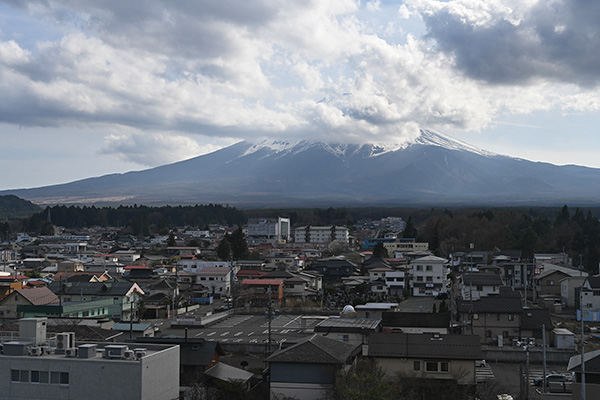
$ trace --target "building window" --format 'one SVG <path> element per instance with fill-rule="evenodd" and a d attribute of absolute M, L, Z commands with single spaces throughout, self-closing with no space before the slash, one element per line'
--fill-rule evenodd
<path fill-rule="evenodd" d="M 11 370 L 11 381 L 14 382 L 19 382 L 20 378 L 20 371 L 18 370 Z"/>
<path fill-rule="evenodd" d="M 547 280 L 547 286 L 554 286 L 554 280 Z"/>
<path fill-rule="evenodd" d="M 60 372 L 60 384 L 63 385 L 68 385 L 69 383 L 69 373 L 67 372 Z"/>
<path fill-rule="evenodd" d="M 36 370 L 32 371 L 31 372 L 31 382 L 34 383 L 39 383 L 40 381 L 40 371 L 34 371 Z"/>
<path fill-rule="evenodd" d="M 509 314 L 508 316 L 508 320 L 511 321 L 515 320 L 514 319 L 514 314 Z"/>
<path fill-rule="evenodd" d="M 20 382 L 29 382 L 29 371 L 27 370 L 21 370 L 20 373 Z"/>
<path fill-rule="evenodd" d="M 422 271 L 422 266 L 421 265 L 417 265 L 416 268 L 417 271 Z"/>
<path fill-rule="evenodd" d="M 427 265 L 426 267 L 426 271 L 432 271 L 432 266 L 431 265 Z"/>
<path fill-rule="evenodd" d="M 485 336 L 489 338 L 489 337 L 493 336 L 490 334 L 492 333 L 491 330 L 486 330 L 485 335 Z"/>
<path fill-rule="evenodd" d="M 433 280 L 434 279 L 430 276 L 426 277 L 426 279 L 427 282 L 432 282 Z"/>
<path fill-rule="evenodd" d="M 421 282 L 423 281 L 423 277 L 421 276 L 417 276 L 416 279 L 417 282 Z"/>
<path fill-rule="evenodd" d="M 346 342 L 350 341 L 349 340 L 349 335 L 338 335 L 338 340 Z"/>
<path fill-rule="evenodd" d="M 441 362 L 440 365 L 440 370 L 443 372 L 448 372 L 449 368 L 449 366 L 448 362 Z"/>
<path fill-rule="evenodd" d="M 508 331 L 503 331 L 503 336 L 504 338 L 508 338 L 509 334 L 508 336 Z"/>
<path fill-rule="evenodd" d="M 420 371 L 420 361 L 414 361 L 413 368 L 416 371 Z"/>
<path fill-rule="evenodd" d="M 437 372 L 438 370 L 438 363 L 436 362 L 426 362 L 426 371 L 431 372 Z"/>

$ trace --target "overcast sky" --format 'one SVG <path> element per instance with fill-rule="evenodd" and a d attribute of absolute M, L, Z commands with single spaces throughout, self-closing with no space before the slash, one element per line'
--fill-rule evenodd
<path fill-rule="evenodd" d="M 238 141 L 268 137 L 284 139 L 304 138 L 332 142 L 373 142 L 398 143 L 417 134 L 420 127 L 436 130 L 493 152 L 539 161 L 600 167 L 600 88 L 600 2 L 585 0 L 409 0 L 405 1 L 249 0 L 0 0 L 0 189 L 43 186 L 112 173 L 143 169 L 205 154 Z"/>

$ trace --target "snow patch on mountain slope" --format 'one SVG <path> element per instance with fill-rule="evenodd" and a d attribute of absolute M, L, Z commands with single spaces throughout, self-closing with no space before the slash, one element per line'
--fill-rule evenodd
<path fill-rule="evenodd" d="M 380 156 L 387 153 L 405 149 L 413 145 L 428 145 L 440 147 L 451 150 L 469 152 L 485 156 L 496 156 L 497 154 L 484 150 L 448 136 L 434 131 L 421 129 L 419 136 L 413 139 L 409 139 L 400 143 L 378 143 L 357 145 L 315 142 L 310 142 L 306 140 L 289 141 L 283 140 L 264 139 L 253 143 L 248 143 L 248 147 L 240 157 L 245 157 L 265 149 L 268 151 L 263 157 L 281 157 L 292 154 L 297 154 L 312 148 L 320 148 L 340 158 L 344 158 L 351 155 L 367 149 L 367 157 L 373 157 Z"/>

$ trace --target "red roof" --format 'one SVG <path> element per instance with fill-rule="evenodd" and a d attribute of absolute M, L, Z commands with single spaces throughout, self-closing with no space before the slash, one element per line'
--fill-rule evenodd
<path fill-rule="evenodd" d="M 146 266 L 127 266 L 123 268 L 126 270 L 132 270 L 136 269 L 137 270 L 141 270 L 150 269 L 150 267 Z"/>
<path fill-rule="evenodd" d="M 250 269 L 242 269 L 237 272 L 236 276 L 239 277 L 260 277 L 267 274 L 269 273 L 267 271 L 263 271 Z"/>

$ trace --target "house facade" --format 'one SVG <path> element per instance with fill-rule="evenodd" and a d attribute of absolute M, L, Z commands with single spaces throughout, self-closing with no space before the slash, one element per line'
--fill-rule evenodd
<path fill-rule="evenodd" d="M 353 364 L 361 349 L 360 344 L 352 344 L 315 334 L 286 349 L 279 350 L 265 360 L 269 366 L 270 382 L 270 400 L 282 398 L 294 398 L 300 400 L 315 400 L 325 398 L 328 390 L 335 384 L 338 371 L 347 368 Z"/>
<path fill-rule="evenodd" d="M 416 259 L 411 262 L 412 272 L 412 280 L 411 287 L 413 296 L 435 296 L 441 293 L 445 293 L 449 287 L 450 281 L 448 278 L 449 270 L 447 260 L 439 257 L 431 256 L 427 256 Z"/>
<path fill-rule="evenodd" d="M 230 268 L 222 267 L 206 267 L 196 273 L 196 282 L 208 288 L 210 295 L 217 298 L 229 296 L 231 292 L 231 281 L 232 271 Z"/>
<path fill-rule="evenodd" d="M 476 360 L 482 359 L 481 346 L 476 338 L 471 335 L 410 334 L 406 333 L 393 333 L 382 332 L 370 334 L 366 356 L 373 358 L 385 373 L 388 379 L 395 380 L 399 377 L 432 380 L 454 381 L 460 385 L 475 385 L 476 381 L 475 364 Z"/>
<path fill-rule="evenodd" d="M 500 287 L 504 285 L 500 274 L 488 273 L 465 273 L 459 278 L 461 297 L 464 299 L 474 299 L 474 300 L 492 295 L 498 295 L 500 292 Z"/>

